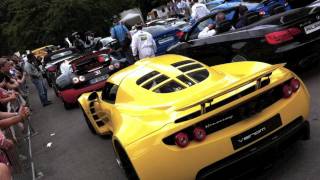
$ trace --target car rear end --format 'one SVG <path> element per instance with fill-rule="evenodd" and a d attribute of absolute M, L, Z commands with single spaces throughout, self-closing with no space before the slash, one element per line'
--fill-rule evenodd
<path fill-rule="evenodd" d="M 78 57 L 80 56 L 79 52 L 77 49 L 73 48 L 68 48 L 70 49 L 63 49 L 52 53 L 47 55 L 44 59 L 44 68 L 45 76 L 50 86 L 54 85 L 55 80 L 56 78 L 55 74 L 57 71 L 57 69 L 59 66 L 63 61 Z"/>
<path fill-rule="evenodd" d="M 290 62 L 292 59 L 295 64 L 301 67 L 307 67 L 314 63 L 319 61 L 318 58 L 319 55 L 318 50 L 320 47 L 320 7 L 314 7 L 312 8 L 302 8 L 295 13 L 291 14 L 282 19 L 286 23 L 286 27 L 279 31 L 267 34 L 266 37 L 268 43 L 277 47 L 276 53 L 281 55 Z M 281 40 L 274 41 L 274 37 Z"/>
<path fill-rule="evenodd" d="M 223 100 L 211 104 L 212 100 L 202 101 L 207 105 L 191 106 L 197 110 L 185 116 L 179 117 L 172 123 L 166 125 L 160 130 L 122 148 L 116 137 L 114 144 L 116 151 L 122 153 L 122 167 L 133 176 L 136 174 L 141 179 L 206 179 L 214 177 L 222 180 L 221 171 L 225 175 L 234 174 L 229 171 L 223 171 L 229 167 L 234 167 L 240 161 L 246 160 L 266 151 L 270 148 L 278 148 L 285 144 L 292 138 L 298 138 L 302 136 L 306 139 L 309 135 L 309 124 L 307 120 L 309 112 L 309 101 L 310 97 L 306 88 L 298 77 L 284 68 L 278 67 L 252 77 L 242 80 L 223 92 L 217 94 L 216 98 L 226 96 Z M 183 108 L 177 111 L 183 111 L 187 108 Z M 225 68 L 231 68 L 227 64 Z M 250 164 L 250 166 L 255 166 L 255 164 Z M 246 87 L 240 91 L 237 90 Z M 230 97 L 228 93 L 232 94 Z"/>
<path fill-rule="evenodd" d="M 105 81 L 109 76 L 124 66 L 114 56 L 110 55 L 110 50 L 108 49 L 85 56 L 75 60 L 70 63 L 72 67 L 73 72 L 70 78 L 72 79 L 72 84 L 71 88 L 66 89 L 60 92 L 60 96 L 61 96 L 64 102 L 72 104 L 77 102 L 77 98 L 83 93 L 91 91 L 99 90 L 105 85 Z"/>
<path fill-rule="evenodd" d="M 254 60 L 262 59 L 272 63 L 276 63 L 280 61 L 288 62 L 290 66 L 295 66 L 306 67 L 317 61 L 318 51 L 320 47 L 320 7 L 306 8 L 295 9 L 264 19 L 250 26 L 247 31 L 252 39 L 248 41 L 244 48 L 241 49 L 242 53 L 247 55 L 247 59 Z"/>

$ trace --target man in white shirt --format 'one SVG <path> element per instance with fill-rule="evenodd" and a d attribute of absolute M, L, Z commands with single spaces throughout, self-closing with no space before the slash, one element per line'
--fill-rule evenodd
<path fill-rule="evenodd" d="M 136 60 L 145 58 L 150 57 L 154 57 L 157 49 L 156 44 L 151 34 L 148 32 L 142 30 L 142 25 L 136 25 L 137 30 L 138 30 L 132 37 L 132 41 L 131 45 L 133 56 L 134 56 Z M 138 52 L 139 54 L 139 59 L 138 56 Z"/>
<path fill-rule="evenodd" d="M 200 39 L 203 39 L 214 35 L 216 34 L 216 30 L 214 29 L 214 25 L 212 24 L 210 24 L 202 30 L 198 35 L 199 40 Z"/>
<path fill-rule="evenodd" d="M 201 18 L 210 14 L 210 12 L 207 8 L 205 4 L 199 3 L 198 0 L 194 0 L 193 3 L 194 1 L 194 6 L 193 4 L 191 11 L 192 9 L 192 15 L 191 13 L 192 20 L 193 18 L 196 22 L 197 21 Z"/>

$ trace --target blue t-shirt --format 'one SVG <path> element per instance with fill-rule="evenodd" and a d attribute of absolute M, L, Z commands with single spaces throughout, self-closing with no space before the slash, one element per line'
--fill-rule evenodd
<path fill-rule="evenodd" d="M 126 37 L 128 32 L 129 32 L 126 26 L 122 24 L 119 24 L 115 25 L 115 26 L 111 28 L 111 37 L 118 40 L 121 43 L 123 43 Z"/>

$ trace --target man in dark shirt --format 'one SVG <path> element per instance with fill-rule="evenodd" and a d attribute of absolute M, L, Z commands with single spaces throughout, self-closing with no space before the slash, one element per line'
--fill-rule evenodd
<path fill-rule="evenodd" d="M 28 60 L 25 64 L 25 70 L 31 78 L 31 80 L 35 86 L 38 92 L 39 97 L 43 106 L 46 106 L 52 104 L 51 101 L 48 100 L 47 93 L 47 89 L 44 84 L 42 74 L 39 67 L 36 64 L 35 66 L 37 59 L 36 61 L 36 57 L 32 54 L 28 54 L 27 56 Z"/>

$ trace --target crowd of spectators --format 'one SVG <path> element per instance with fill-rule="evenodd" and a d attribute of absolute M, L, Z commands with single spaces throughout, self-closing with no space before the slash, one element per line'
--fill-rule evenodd
<path fill-rule="evenodd" d="M 8 139 L 5 132 L 11 127 L 16 125 L 22 132 L 25 131 L 23 121 L 30 115 L 30 111 L 27 102 L 27 97 L 28 91 L 26 83 L 26 77 L 27 75 L 24 71 L 24 62 L 19 56 L 12 56 L 0 57 L 0 180 L 12 180 L 11 169 L 12 169 L 10 160 L 7 155 L 7 152 L 15 146 L 16 139 Z M 10 111 L 11 107 L 15 106 L 18 111 L 14 112 Z"/>

